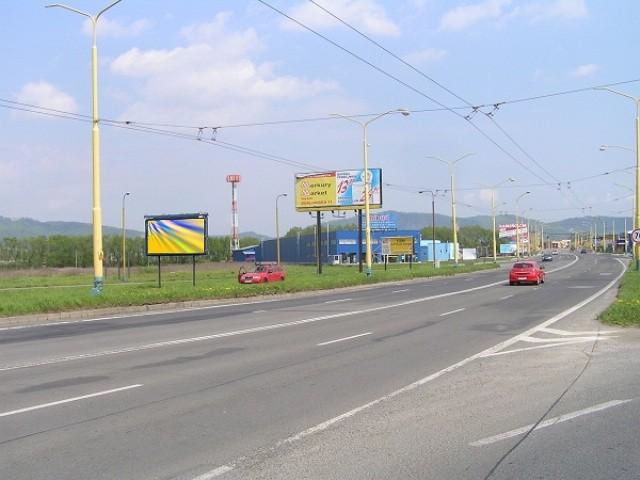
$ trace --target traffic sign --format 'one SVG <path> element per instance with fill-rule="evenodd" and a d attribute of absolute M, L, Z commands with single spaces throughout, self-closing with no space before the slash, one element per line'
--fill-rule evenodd
<path fill-rule="evenodd" d="M 640 229 L 637 229 L 632 231 L 631 236 L 632 241 L 636 243 L 640 243 Z"/>

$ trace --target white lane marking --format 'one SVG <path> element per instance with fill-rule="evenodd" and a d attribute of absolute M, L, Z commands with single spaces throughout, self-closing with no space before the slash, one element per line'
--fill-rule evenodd
<path fill-rule="evenodd" d="M 317 344 L 317 346 L 323 346 L 340 342 L 348 340 L 365 336 L 370 335 L 373 333 L 371 332 L 367 332 L 365 333 L 359 334 L 330 341 L 324 342 Z"/>
<path fill-rule="evenodd" d="M 581 339 L 579 340 L 570 340 L 566 342 L 562 343 L 553 343 L 535 346 L 531 347 L 527 347 L 503 351 L 491 354 L 486 355 L 485 358 L 521 352 L 546 348 L 561 347 L 574 344 L 589 342 L 593 340 L 585 340 Z M 602 341 L 613 337 L 600 337 L 598 341 Z"/>
<path fill-rule="evenodd" d="M 273 451 L 286 444 L 291 444 L 315 433 L 320 432 L 336 424 L 376 405 L 417 388 L 459 368 L 479 358 L 491 355 L 519 341 L 520 336 L 531 334 L 539 328 L 547 327 L 594 300 L 612 287 L 622 276 L 626 270 L 624 263 L 620 262 L 623 267 L 621 274 L 601 290 L 584 301 L 540 324 L 540 325 L 480 352 L 464 359 L 452 365 L 405 386 L 388 394 L 307 429 L 278 442 L 271 450 Z M 239 458 L 234 463 L 220 467 L 204 474 L 207 475 L 221 468 L 225 468 L 229 471 L 234 469 L 244 458 Z M 214 477 L 199 476 L 193 480 L 207 480 Z M 579 257 L 575 256 L 575 259 L 569 266 L 578 261 Z M 221 473 L 214 476 L 221 476 Z M 567 268 L 566 266 L 559 269 Z"/>
<path fill-rule="evenodd" d="M 340 299 L 328 301 L 325 301 L 324 304 L 328 304 L 345 302 L 353 300 L 350 298 L 343 298 L 345 299 Z"/>
<path fill-rule="evenodd" d="M 504 281 L 497 281 L 486 285 L 409 300 L 397 303 L 364 309 L 337 313 L 306 319 L 245 329 L 202 336 L 178 339 L 110 350 L 53 358 L 27 363 L 0 366 L 0 372 L 60 363 L 77 360 L 146 350 L 191 343 L 205 341 L 220 338 L 254 333 L 328 320 L 369 313 L 405 306 L 476 291 L 504 284 Z M 567 268 L 579 260 L 577 256 L 573 262 L 557 270 Z"/>
<path fill-rule="evenodd" d="M 521 338 L 521 342 L 532 343 L 562 343 L 571 342 L 575 340 L 593 341 L 598 339 L 602 337 L 595 335 L 593 336 L 584 337 L 562 338 L 543 338 L 533 337 L 529 336 Z"/>
<path fill-rule="evenodd" d="M 400 293 L 409 291 L 409 289 L 398 289 L 400 290 L 395 290 L 391 292 L 393 293 Z"/>
<path fill-rule="evenodd" d="M 596 288 L 596 286 L 580 285 L 576 286 L 570 286 L 566 288 L 573 289 L 589 289 Z"/>
<path fill-rule="evenodd" d="M 511 295 L 507 295 L 500 298 L 499 300 L 506 300 L 510 298 L 514 297 L 514 294 L 509 294 Z"/>
<path fill-rule="evenodd" d="M 611 272 L 604 272 L 599 274 L 602 276 L 610 276 L 614 274 Z"/>
<path fill-rule="evenodd" d="M 438 316 L 442 317 L 450 315 L 464 311 L 467 308 L 461 308 L 443 313 Z"/>
<path fill-rule="evenodd" d="M 256 310 L 252 312 L 255 314 L 264 313 L 268 311 L 265 310 Z"/>
<path fill-rule="evenodd" d="M 43 404 L 33 406 L 11 411 L 0 413 L 0 417 L 3 417 L 32 411 L 49 407 L 59 405 L 86 399 L 105 395 L 140 387 L 144 384 L 135 384 L 127 386 L 80 396 Z"/>
<path fill-rule="evenodd" d="M 224 474 L 234 469 L 234 465 L 223 465 L 203 474 L 196 477 L 192 480 L 209 480 Z"/>
<path fill-rule="evenodd" d="M 552 328 L 543 328 L 538 331 L 553 334 L 563 336 L 569 336 L 592 335 L 605 335 L 610 334 L 617 333 L 617 331 L 584 331 L 574 332 Z"/>
<path fill-rule="evenodd" d="M 596 405 L 591 407 L 558 416 L 544 421 L 537 425 L 534 431 L 568 421 L 578 417 L 602 411 L 606 409 L 625 404 L 632 401 L 634 399 L 626 399 L 624 400 L 614 400 Z M 533 428 L 535 424 L 531 424 L 526 426 L 493 436 L 481 439 L 470 443 L 470 446 L 478 447 L 488 445 L 506 439 L 524 434 Z"/>
<path fill-rule="evenodd" d="M 233 303 L 198 307 L 192 307 L 176 309 L 171 309 L 127 314 L 84 319 L 78 321 L 74 320 L 69 321 L 51 322 L 41 324 L 1 327 L 0 331 L 25 329 L 29 328 L 46 327 L 56 326 L 84 322 L 90 322 L 140 317 L 144 316 L 163 315 L 174 313 L 180 313 L 205 310 L 210 310 L 222 308 L 252 305 L 276 302 L 280 302 L 289 299 L 275 298 L 273 299 L 263 299 L 254 301 Z M 579 256 L 575 256 L 574 260 L 565 266 L 547 272 L 547 274 L 553 273 L 573 266 L 579 260 Z M 487 285 L 484 288 L 500 284 L 503 282 L 495 282 L 495 283 Z M 443 282 L 439 285 L 446 286 L 450 282 Z M 425 284 L 430 287 L 429 283 Z M 376 285 L 371 288 L 376 288 Z"/>

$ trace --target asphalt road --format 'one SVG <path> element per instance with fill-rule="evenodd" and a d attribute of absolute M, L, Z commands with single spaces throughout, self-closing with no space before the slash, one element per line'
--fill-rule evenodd
<path fill-rule="evenodd" d="M 640 478 L 639 396 L 640 337 L 636 331 L 609 331 L 593 321 L 593 315 L 610 301 L 623 263 L 612 257 L 562 255 L 549 265 L 545 285 L 509 287 L 503 270 L 283 299 L 64 324 L 0 330 L 0 479 L 71 479 L 350 478 Z"/>

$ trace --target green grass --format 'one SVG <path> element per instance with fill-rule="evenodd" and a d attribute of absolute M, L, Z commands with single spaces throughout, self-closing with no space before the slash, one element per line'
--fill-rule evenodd
<path fill-rule="evenodd" d="M 608 307 L 600 316 L 603 323 L 611 325 L 626 326 L 640 326 L 640 272 L 633 270 L 628 270 L 623 278 L 615 302 Z"/>
<path fill-rule="evenodd" d="M 144 305 L 193 300 L 225 299 L 325 289 L 434 276 L 443 276 L 495 268 L 494 262 L 456 265 L 443 264 L 438 270 L 427 264 L 414 264 L 412 270 L 405 264 L 391 264 L 386 272 L 382 266 L 376 265 L 372 277 L 359 273 L 356 266 L 324 266 L 323 275 L 317 275 L 315 266 L 289 265 L 285 267 L 287 274 L 287 281 L 256 285 L 240 285 L 237 281 L 238 265 L 230 264 L 214 269 L 205 270 L 206 266 L 199 264 L 196 276 L 196 287 L 192 286 L 190 270 L 179 271 L 172 265 L 163 266 L 162 288 L 157 288 L 157 274 L 153 268 L 143 270 L 134 274 L 128 283 L 112 280 L 106 283 L 103 294 L 94 298 L 90 293 L 92 278 L 88 275 L 35 275 L 13 276 L 0 279 L 0 288 L 13 288 L 9 290 L 0 290 L 0 317 L 39 313 L 46 313 L 121 306 Z"/>

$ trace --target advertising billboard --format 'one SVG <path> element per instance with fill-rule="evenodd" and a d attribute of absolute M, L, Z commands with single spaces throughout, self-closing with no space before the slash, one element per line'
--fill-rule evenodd
<path fill-rule="evenodd" d="M 388 255 L 392 256 L 403 255 L 413 255 L 414 251 L 414 237 L 410 236 L 405 237 L 382 237 L 381 251 L 382 255 Z"/>
<path fill-rule="evenodd" d="M 148 256 L 204 255 L 207 253 L 208 219 L 208 213 L 191 214 L 145 216 L 145 228 L 146 252 Z"/>
<path fill-rule="evenodd" d="M 511 243 L 507 244 L 500 244 L 499 249 L 500 247 L 500 254 L 505 255 L 515 255 L 516 251 L 516 247 L 515 243 Z"/>
<path fill-rule="evenodd" d="M 364 208 L 365 200 L 365 176 L 369 184 L 369 200 L 370 208 L 382 208 L 382 169 L 369 169 L 368 174 L 364 176 L 364 170 L 360 170 L 350 170 L 296 174 L 295 179 L 295 206 L 297 211 L 350 210 Z"/>
<path fill-rule="evenodd" d="M 370 224 L 371 230 L 376 231 L 397 231 L 397 215 L 394 213 L 370 213 Z"/>
<path fill-rule="evenodd" d="M 499 238 L 511 238 L 515 243 L 517 234 L 516 231 L 516 224 L 502 224 L 498 226 Z M 526 223 L 519 223 L 518 226 L 518 231 L 520 238 L 520 244 L 526 244 L 529 242 L 529 238 L 528 227 Z"/>

